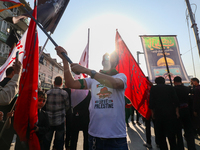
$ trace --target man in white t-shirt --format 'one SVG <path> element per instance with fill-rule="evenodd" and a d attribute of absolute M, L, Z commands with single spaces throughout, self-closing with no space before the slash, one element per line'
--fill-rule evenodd
<path fill-rule="evenodd" d="M 89 107 L 90 115 L 90 120 L 88 134 L 89 132 L 89 150 L 116 150 L 114 149 L 128 150 L 127 142 L 126 137 L 125 112 L 125 104 L 124 93 L 127 86 L 127 80 L 126 76 L 122 73 L 118 73 L 115 68 L 118 63 L 118 57 L 116 51 L 109 56 L 108 54 L 104 54 L 102 64 L 104 68 L 99 73 L 93 70 L 83 67 L 78 64 L 74 63 L 71 64 L 71 68 L 74 73 L 84 73 L 91 76 L 91 78 L 82 79 L 76 80 L 72 77 L 67 60 L 62 56 L 61 52 L 68 53 L 61 47 L 59 46 L 55 48 L 59 57 L 63 60 L 64 68 L 64 73 L 65 83 L 67 87 L 74 89 L 91 89 L 91 99 Z"/>

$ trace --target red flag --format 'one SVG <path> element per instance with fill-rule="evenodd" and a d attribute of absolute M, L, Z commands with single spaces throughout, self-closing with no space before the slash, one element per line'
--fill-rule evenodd
<path fill-rule="evenodd" d="M 127 77 L 127 88 L 125 92 L 125 96 L 130 100 L 134 108 L 137 109 L 140 114 L 144 117 L 148 119 L 150 119 L 149 118 L 151 114 L 149 107 L 148 109 L 149 102 L 149 98 L 150 90 L 151 86 L 150 83 L 140 68 L 129 50 L 119 34 L 117 30 L 116 35 L 115 43 L 116 45 L 116 50 L 118 54 L 119 58 L 119 63 L 116 69 L 119 73 L 124 73 Z"/>
<path fill-rule="evenodd" d="M 34 130 L 34 128 L 38 120 L 38 116 L 37 112 L 38 110 L 37 103 L 38 97 L 37 99 L 38 79 L 39 54 L 38 37 L 36 30 L 36 23 L 32 20 L 31 20 L 28 31 L 27 36 L 25 47 L 25 52 L 23 62 L 23 67 L 22 74 L 20 82 L 19 96 L 16 104 L 16 108 L 14 116 L 14 127 L 21 141 L 23 141 L 28 142 L 29 146 L 29 150 L 40 150 L 40 146 L 39 141 L 36 134 Z M 33 15 L 36 19 L 37 13 L 37 8 L 36 6 L 33 12 Z"/>

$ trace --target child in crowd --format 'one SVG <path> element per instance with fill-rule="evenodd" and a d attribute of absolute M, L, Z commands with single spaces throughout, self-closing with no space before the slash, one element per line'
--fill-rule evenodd
<path fill-rule="evenodd" d="M 50 128 L 48 116 L 42 108 L 43 108 L 46 102 L 46 98 L 45 93 L 41 92 L 43 91 L 38 91 L 38 122 L 36 126 L 35 127 L 35 131 L 38 137 L 40 144 L 41 150 L 44 150 L 43 140 L 44 140 L 45 135 L 49 129 Z M 24 144 L 20 142 L 19 137 L 17 137 L 16 145 L 15 146 L 15 150 L 24 150 L 28 149 L 27 147 L 27 145 L 28 147 L 27 142 L 25 146 Z"/>
<path fill-rule="evenodd" d="M 44 106 L 46 102 L 45 92 L 44 94 L 42 91 L 38 91 L 38 123 L 35 129 L 35 131 L 38 137 L 40 143 L 41 149 L 41 150 L 45 149 L 44 148 L 43 142 L 45 135 L 49 129 L 50 128 L 48 116 L 44 110 L 41 109 L 44 107 Z"/>

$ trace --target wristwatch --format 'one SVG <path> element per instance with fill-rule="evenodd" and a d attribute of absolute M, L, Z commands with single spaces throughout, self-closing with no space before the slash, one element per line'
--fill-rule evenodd
<path fill-rule="evenodd" d="M 93 79 L 95 75 L 97 72 L 95 70 L 91 70 L 91 78 Z"/>

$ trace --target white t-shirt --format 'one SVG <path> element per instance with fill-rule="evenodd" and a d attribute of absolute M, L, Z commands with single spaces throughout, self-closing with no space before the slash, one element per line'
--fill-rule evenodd
<path fill-rule="evenodd" d="M 124 83 L 124 89 L 115 89 L 104 86 L 94 79 L 88 78 L 85 79 L 87 84 L 87 88 L 91 89 L 91 99 L 89 107 L 90 115 L 90 120 L 88 133 L 92 136 L 96 137 L 105 138 L 119 138 L 126 137 L 125 115 L 125 102 L 124 93 L 127 86 L 126 81 L 127 83 L 127 79 L 126 77 L 123 73 L 119 73 L 119 74 L 112 76 L 112 77 L 121 79 Z"/>

